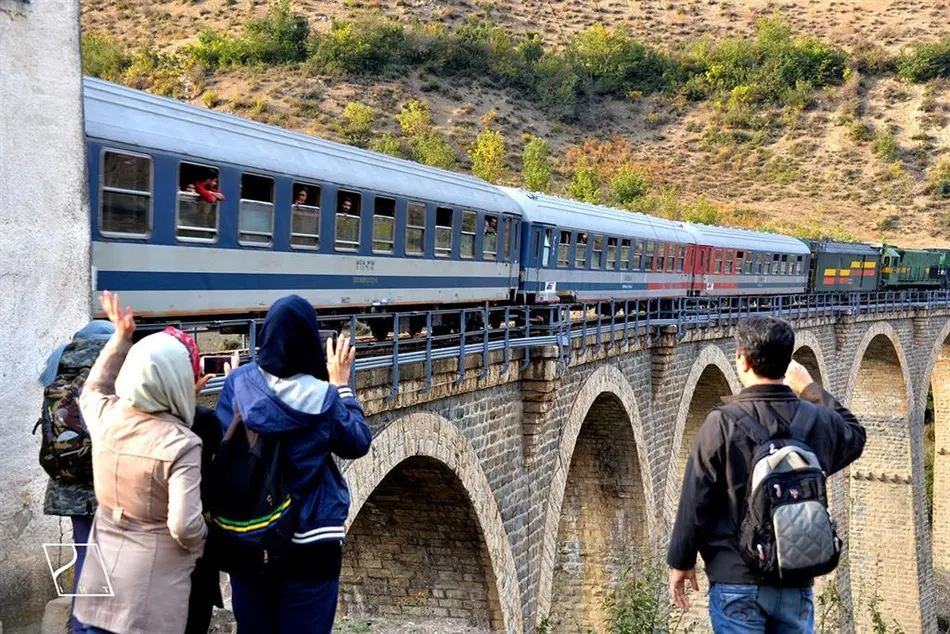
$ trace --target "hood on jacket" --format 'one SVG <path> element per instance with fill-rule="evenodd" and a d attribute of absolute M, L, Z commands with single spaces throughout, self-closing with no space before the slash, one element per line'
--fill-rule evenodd
<path fill-rule="evenodd" d="M 231 373 L 234 378 L 234 399 L 248 428 L 262 434 L 271 434 L 305 428 L 314 425 L 328 410 L 331 404 L 330 383 L 302 373 L 288 378 L 275 377 L 255 363 L 238 368 Z"/>
<path fill-rule="evenodd" d="M 286 380 L 301 374 L 308 375 L 324 381 L 329 380 L 323 345 L 320 338 L 316 312 L 310 303 L 296 295 L 290 295 L 275 302 L 269 309 L 260 334 L 257 364 L 269 374 Z"/>

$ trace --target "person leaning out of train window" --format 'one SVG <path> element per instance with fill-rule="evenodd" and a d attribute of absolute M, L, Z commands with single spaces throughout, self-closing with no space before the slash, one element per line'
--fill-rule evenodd
<path fill-rule="evenodd" d="M 353 461 L 369 453 L 371 430 L 348 382 L 355 354 L 348 338 L 342 338 L 336 346 L 328 340 L 324 357 L 315 309 L 304 299 L 293 294 L 274 303 L 269 310 L 261 331 L 257 361 L 233 370 L 225 381 L 216 411 L 223 431 L 231 424 L 235 407 L 240 411 L 248 428 L 262 435 L 280 434 L 291 492 L 291 510 L 297 517 L 286 566 L 276 579 L 262 580 L 231 575 L 232 603 L 239 632 L 294 634 L 330 634 L 336 609 L 349 498 L 348 488 L 331 454 Z"/>
<path fill-rule="evenodd" d="M 214 204 L 225 199 L 225 196 L 218 189 L 218 181 L 215 172 L 209 170 L 206 174 L 204 178 L 194 183 L 194 190 L 205 202 Z"/>
<path fill-rule="evenodd" d="M 191 574 L 203 549 L 207 532 L 200 495 L 201 439 L 190 429 L 196 412 L 196 387 L 200 387 L 199 352 L 192 338 L 172 327 L 131 344 L 136 325 L 131 309 L 120 307 L 119 296 L 104 291 L 99 301 L 116 330 L 93 365 L 80 396 L 80 408 L 92 440 L 93 479 L 98 506 L 88 541 L 97 546 L 100 565 L 93 565 L 90 557 L 81 571 L 79 596 L 75 599 L 75 614 L 91 634 L 155 632 L 179 634 L 185 631 Z"/>
<path fill-rule="evenodd" d="M 353 215 L 354 213 L 352 209 L 353 207 L 353 202 L 350 196 L 345 196 L 342 200 L 340 204 L 340 213 L 347 215 Z"/>
<path fill-rule="evenodd" d="M 307 205 L 308 191 L 307 187 L 301 187 L 298 191 L 296 195 L 294 205 Z"/>

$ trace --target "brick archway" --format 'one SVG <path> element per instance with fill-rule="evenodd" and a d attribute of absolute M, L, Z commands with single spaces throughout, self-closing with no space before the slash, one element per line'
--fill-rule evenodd
<path fill-rule="evenodd" d="M 639 409 L 634 391 L 619 369 L 611 365 L 605 365 L 598 368 L 585 382 L 579 391 L 560 436 L 559 447 L 548 492 L 542 529 L 541 555 L 537 580 L 536 622 L 540 622 L 548 616 L 551 610 L 562 510 L 578 442 L 590 414 L 597 407 L 609 403 L 623 411 L 629 424 L 634 446 L 626 451 L 635 451 L 640 477 L 637 485 L 642 488 L 642 496 L 644 501 L 647 537 L 652 538 L 655 534 L 654 520 L 655 500 L 652 484 L 650 463 L 639 414 Z"/>
<path fill-rule="evenodd" d="M 875 322 L 868 327 L 855 350 L 846 392 L 846 402 L 865 428 L 867 440 L 862 457 L 849 468 L 847 487 L 848 514 L 847 527 L 848 563 L 853 619 L 857 631 L 871 630 L 872 606 L 874 602 L 892 625 L 895 620 L 905 632 L 929 631 L 923 621 L 922 598 L 932 591 L 932 583 L 926 583 L 928 571 L 924 571 L 917 547 L 921 530 L 926 530 L 921 460 L 919 472 L 913 468 L 911 430 L 912 388 L 907 361 L 898 332 L 888 322 Z"/>
<path fill-rule="evenodd" d="M 821 344 L 816 336 L 808 331 L 803 330 L 795 332 L 795 351 L 793 358 L 807 368 L 817 383 L 827 388 L 831 377 L 828 373 Z"/>
<path fill-rule="evenodd" d="M 713 344 L 709 344 L 702 349 L 693 364 L 685 382 L 677 413 L 672 446 L 666 476 L 664 508 L 664 517 L 667 524 L 671 527 L 674 520 L 681 478 L 681 456 L 684 445 L 684 438 L 687 434 L 687 423 L 698 385 L 709 384 L 710 375 L 722 377 L 723 384 L 734 394 L 738 392 L 741 388 L 735 369 L 734 363 L 721 348 Z M 709 372 L 712 367 L 716 372 Z"/>
<path fill-rule="evenodd" d="M 500 512 L 486 476 L 466 436 L 453 425 L 437 414 L 427 413 L 413 413 L 393 422 L 374 437 L 370 454 L 363 459 L 348 463 L 343 471 L 351 492 L 351 504 L 347 527 L 349 531 L 372 494 L 389 475 L 410 462 L 415 472 L 426 472 L 445 479 L 439 470 L 450 472 L 457 479 L 461 493 L 475 518 L 487 553 L 487 567 L 491 572 L 489 594 L 494 591 L 505 633 L 519 634 L 524 630 L 517 570 Z"/>

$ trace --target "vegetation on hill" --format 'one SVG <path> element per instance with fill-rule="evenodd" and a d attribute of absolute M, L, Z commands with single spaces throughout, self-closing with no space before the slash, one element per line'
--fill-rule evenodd
<path fill-rule="evenodd" d="M 622 20 L 610 26 L 594 22 L 551 45 L 539 31 L 515 32 L 492 21 L 491 10 L 475 11 L 456 23 L 404 21 L 382 11 L 359 11 L 317 29 L 309 16 L 283 0 L 246 20 L 238 31 L 199 27 L 188 40 L 162 50 L 149 46 L 135 47 L 97 31 L 83 36 L 83 66 L 88 74 L 290 127 L 295 127 L 437 167 L 468 170 L 485 179 L 679 219 L 782 231 L 802 236 L 900 240 L 900 234 L 921 233 L 932 241 L 950 232 L 950 160 L 945 156 L 949 105 L 941 100 L 945 80 L 950 79 L 950 38 L 890 52 L 870 45 L 850 51 L 817 37 L 798 36 L 780 17 L 757 19 L 754 36 L 702 37 L 660 45 L 642 39 Z M 236 92 L 226 99 L 220 86 L 236 81 L 257 85 L 283 77 L 354 86 L 369 97 L 338 102 L 341 112 L 330 121 L 319 95 L 298 90 L 275 101 L 260 95 L 252 104 Z M 897 124 L 875 125 L 871 93 L 884 85 L 891 92 L 883 98 L 898 105 L 911 99 L 908 88 L 920 93 L 918 129 L 911 135 Z M 461 91 L 498 102 L 480 117 Z M 809 198 L 812 214 L 782 214 L 783 204 Z M 536 115 L 534 123 L 524 124 L 519 110 Z M 437 123 L 447 118 L 456 120 L 450 129 Z"/>

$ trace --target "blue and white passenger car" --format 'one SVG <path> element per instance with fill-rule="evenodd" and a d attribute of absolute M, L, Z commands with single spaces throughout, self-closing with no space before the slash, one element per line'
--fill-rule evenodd
<path fill-rule="evenodd" d="M 276 299 L 288 293 L 298 293 L 324 312 L 358 312 L 382 307 L 423 308 L 505 303 L 512 299 L 518 285 L 521 211 L 511 198 L 484 181 L 288 131 L 86 77 L 84 85 L 91 209 L 92 255 L 95 288 L 118 291 L 140 316 L 151 318 L 245 315 L 263 312 Z M 201 192 L 219 192 L 224 200 L 202 198 Z"/>

